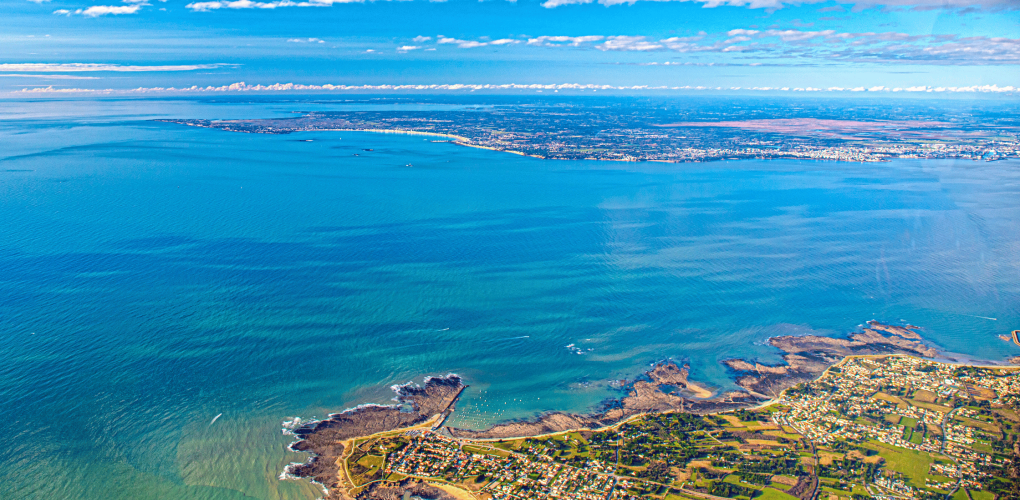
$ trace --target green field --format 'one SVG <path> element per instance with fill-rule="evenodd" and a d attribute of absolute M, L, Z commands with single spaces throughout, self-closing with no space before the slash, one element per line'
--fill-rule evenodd
<path fill-rule="evenodd" d="M 952 495 L 951 500 L 970 500 L 966 492 L 963 488 L 961 488 L 958 490 Z"/>
<path fill-rule="evenodd" d="M 464 452 L 482 455 L 493 455 L 503 457 L 509 456 L 510 452 L 499 449 L 494 449 L 485 447 L 469 445 L 466 445 L 462 448 Z"/>
<path fill-rule="evenodd" d="M 770 487 L 766 487 L 761 490 L 761 494 L 755 498 L 758 500 L 796 500 L 796 497 Z"/>
<path fill-rule="evenodd" d="M 992 493 L 987 491 L 983 491 L 969 490 L 971 496 L 973 500 L 994 500 L 995 495 Z"/>
<path fill-rule="evenodd" d="M 872 440 L 868 442 L 868 447 L 876 450 L 885 461 L 888 469 L 901 473 L 908 477 L 913 486 L 922 488 L 926 485 L 924 480 L 931 465 L 934 461 L 928 454 L 911 450 L 891 447 L 877 441 Z"/>

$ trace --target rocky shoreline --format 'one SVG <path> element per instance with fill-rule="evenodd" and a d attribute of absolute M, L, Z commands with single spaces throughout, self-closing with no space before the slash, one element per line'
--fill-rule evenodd
<path fill-rule="evenodd" d="M 396 394 L 394 405 L 367 405 L 331 415 L 325 420 L 308 423 L 292 431 L 299 439 L 289 447 L 293 450 L 312 453 L 313 457 L 306 463 L 291 466 L 287 473 L 292 476 L 310 479 L 321 484 L 331 492 L 338 486 L 339 459 L 346 450 L 344 442 L 357 437 L 421 424 L 449 412 L 463 390 L 467 387 L 458 375 L 450 374 L 444 377 L 427 377 L 423 386 L 412 384 L 392 386 Z"/>
<path fill-rule="evenodd" d="M 770 365 L 742 359 L 730 359 L 723 362 L 732 372 L 740 389 L 705 398 L 687 397 L 677 394 L 681 391 L 700 393 L 704 391 L 689 380 L 689 369 L 672 361 L 659 362 L 635 380 L 625 384 L 625 397 L 609 401 L 598 410 L 589 414 L 551 412 L 536 418 L 499 423 L 485 430 L 460 429 L 441 426 L 466 386 L 457 374 L 426 378 L 424 385 L 408 384 L 394 387 L 397 404 L 386 406 L 364 406 L 332 415 L 328 419 L 303 425 L 293 432 L 300 439 L 290 446 L 293 450 L 313 453 L 313 458 L 304 464 L 295 465 L 287 472 L 293 476 L 311 479 L 323 485 L 333 499 L 339 486 L 340 460 L 345 451 L 345 442 L 355 438 L 423 424 L 434 420 L 433 426 L 454 437 L 469 439 L 500 439 L 540 435 L 570 430 L 602 428 L 618 424 L 636 416 L 650 413 L 683 412 L 705 414 L 751 407 L 767 403 L 786 389 L 816 378 L 828 368 L 848 356 L 902 354 L 931 358 L 937 357 L 941 352 L 924 343 L 915 326 L 894 326 L 872 321 L 862 331 L 850 333 L 846 338 L 812 336 L 782 336 L 769 339 L 769 344 L 783 352 L 783 363 Z"/>

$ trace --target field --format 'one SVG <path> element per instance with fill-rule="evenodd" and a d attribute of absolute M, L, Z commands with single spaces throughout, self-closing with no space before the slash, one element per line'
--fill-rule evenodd
<path fill-rule="evenodd" d="M 930 466 L 934 461 L 928 454 L 900 448 L 896 448 L 877 441 L 868 441 L 868 448 L 875 449 L 884 460 L 887 468 L 905 475 L 909 478 L 911 484 L 916 487 L 924 487 Z"/>

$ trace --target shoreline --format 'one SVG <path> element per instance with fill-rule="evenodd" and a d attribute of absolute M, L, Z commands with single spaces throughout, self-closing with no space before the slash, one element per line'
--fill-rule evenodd
<path fill-rule="evenodd" d="M 725 157 L 701 159 L 679 160 L 647 159 L 591 158 L 553 158 L 507 149 L 502 149 L 473 143 L 471 139 L 463 136 L 433 132 L 397 129 L 370 129 L 348 128 L 324 128 L 322 129 L 302 129 L 290 131 L 287 133 L 312 132 L 358 132 L 403 135 L 431 136 L 453 139 L 450 143 L 460 146 L 492 151 L 545 160 L 562 161 L 602 161 L 632 163 L 662 163 L 671 164 L 694 163 L 706 163 L 720 161 L 753 160 L 791 160 L 830 161 L 850 163 L 879 163 L 888 162 L 899 158 L 885 158 L 865 161 L 857 160 L 847 160 L 835 158 L 823 158 L 792 156 L 765 157 L 761 156 L 735 157 Z M 248 133 L 266 133 L 264 132 L 244 132 Z"/>
<path fill-rule="evenodd" d="M 506 438 L 457 438 L 467 442 L 496 442 L 506 439 L 541 438 L 550 437 L 580 431 L 600 432 L 617 428 L 627 423 L 647 416 L 682 412 L 679 410 L 660 412 L 646 412 L 633 415 L 616 423 L 596 428 L 583 428 L 569 429 L 543 434 L 539 434 Z M 948 361 L 936 360 L 919 356 L 899 353 L 892 353 L 888 354 L 858 355 L 847 355 L 828 368 L 839 367 L 853 360 L 860 359 L 881 359 L 893 357 L 909 358 L 956 366 L 989 369 L 1020 369 L 1020 364 L 990 365 L 981 365 Z M 778 396 L 769 399 L 757 405 L 740 408 L 746 410 L 759 410 L 780 403 L 787 389 L 783 390 Z M 699 415 L 716 415 L 728 413 L 736 410 L 730 409 L 704 413 Z M 829 375 L 829 368 L 816 378 L 812 382 L 818 381 Z M 400 430 L 389 431 L 396 432 Z"/>
<path fill-rule="evenodd" d="M 597 161 L 635 163 L 657 163 L 676 164 L 747 160 L 794 160 L 849 163 L 886 163 L 896 160 L 943 160 L 1000 161 L 1014 159 L 1008 157 L 983 160 L 985 159 L 966 156 L 951 156 L 934 158 L 918 156 L 896 156 L 886 155 L 863 158 L 824 154 L 825 148 L 812 150 L 821 153 L 817 155 L 799 154 L 789 151 L 782 154 L 769 154 L 766 150 L 747 152 L 734 151 L 724 155 L 682 159 L 638 158 L 597 158 L 593 157 L 575 158 L 560 158 L 537 155 L 515 150 L 476 144 L 471 138 L 454 134 L 403 129 L 352 128 L 285 128 L 251 129 L 229 128 L 225 125 L 232 122 L 242 122 L 246 120 L 202 120 L 180 119 L 157 119 L 152 121 L 204 128 L 212 128 L 232 132 L 259 134 L 286 134 L 304 132 L 358 132 L 439 137 L 449 139 L 452 144 L 468 147 L 507 153 L 544 160 L 579 161 Z"/>
<path fill-rule="evenodd" d="M 692 398 L 676 395 L 693 385 L 702 387 L 688 380 L 689 368 L 671 360 L 661 361 L 623 386 L 624 396 L 604 402 L 602 406 L 586 414 L 551 411 L 532 418 L 498 422 L 482 430 L 464 429 L 443 425 L 467 386 L 458 375 L 452 373 L 442 377 L 426 377 L 423 384 L 392 385 L 398 404 L 390 406 L 359 406 L 317 422 L 306 424 L 292 431 L 298 438 L 290 449 L 313 454 L 307 463 L 289 468 L 291 476 L 311 479 L 332 490 L 340 486 L 342 457 L 353 443 L 372 436 L 426 430 L 460 441 L 486 443 L 503 440 L 552 436 L 575 431 L 598 431 L 612 429 L 648 415 L 678 413 L 713 415 L 740 410 L 759 410 L 779 403 L 789 388 L 829 376 L 831 368 L 844 365 L 851 359 L 907 357 L 948 364 L 1003 369 L 1020 369 L 1016 364 L 974 364 L 942 358 L 945 353 L 926 344 L 912 325 L 900 326 L 888 325 L 872 320 L 862 331 L 849 333 L 843 337 L 789 336 L 771 337 L 768 343 L 783 352 L 781 364 L 768 365 L 742 359 L 729 359 L 721 362 L 730 370 L 739 389 L 720 393 L 708 398 Z"/>

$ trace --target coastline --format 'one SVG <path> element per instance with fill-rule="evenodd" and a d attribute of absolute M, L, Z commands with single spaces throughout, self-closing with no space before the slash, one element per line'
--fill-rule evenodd
<path fill-rule="evenodd" d="M 233 132 L 261 134 L 287 134 L 299 132 L 360 132 L 438 137 L 449 139 L 451 143 L 462 146 L 507 153 L 544 160 L 574 160 L 637 163 L 665 163 L 670 164 L 693 163 L 703 163 L 734 160 L 791 160 L 830 161 L 852 163 L 881 163 L 899 159 L 926 159 L 919 156 L 868 156 L 850 155 L 829 151 L 824 148 L 802 152 L 767 150 L 742 151 L 734 150 L 721 154 L 687 157 L 680 159 L 629 156 L 621 158 L 588 156 L 582 157 L 560 157 L 532 154 L 513 149 L 481 145 L 466 136 L 446 133 L 405 129 L 391 129 L 348 127 L 262 127 L 254 124 L 258 122 L 271 120 L 208 120 L 158 119 L 152 121 L 204 128 L 213 128 Z M 250 126 L 230 127 L 251 121 Z"/>
<path fill-rule="evenodd" d="M 831 368 L 841 366 L 854 359 L 900 356 L 932 360 L 944 353 L 924 343 L 913 325 L 895 326 L 869 321 L 863 331 L 850 333 L 843 338 L 811 336 L 769 338 L 769 344 L 783 351 L 783 362 L 772 366 L 741 359 L 723 360 L 741 389 L 722 393 L 706 398 L 690 398 L 676 395 L 663 389 L 685 389 L 694 384 L 688 380 L 689 369 L 670 360 L 662 361 L 623 387 L 625 396 L 605 403 L 589 415 L 552 411 L 534 418 L 501 422 L 482 430 L 460 429 L 443 425 L 466 387 L 456 373 L 441 377 L 425 377 L 423 386 L 408 384 L 393 386 L 399 405 L 373 407 L 381 411 L 367 411 L 361 406 L 300 427 L 293 432 L 299 437 L 290 449 L 313 454 L 307 463 L 292 465 L 287 472 L 292 477 L 309 478 L 323 485 L 332 495 L 346 476 L 340 465 L 342 458 L 356 441 L 375 436 L 426 429 L 456 440 L 484 443 L 510 439 L 544 437 L 577 431 L 600 431 L 612 429 L 649 415 L 676 413 L 712 415 L 739 410 L 766 408 L 780 402 L 786 389 L 829 376 Z M 1016 368 L 1013 364 L 988 364 L 989 368 Z M 414 410 L 401 412 L 399 406 L 409 404 Z M 393 411 L 405 417 L 395 419 Z"/>

